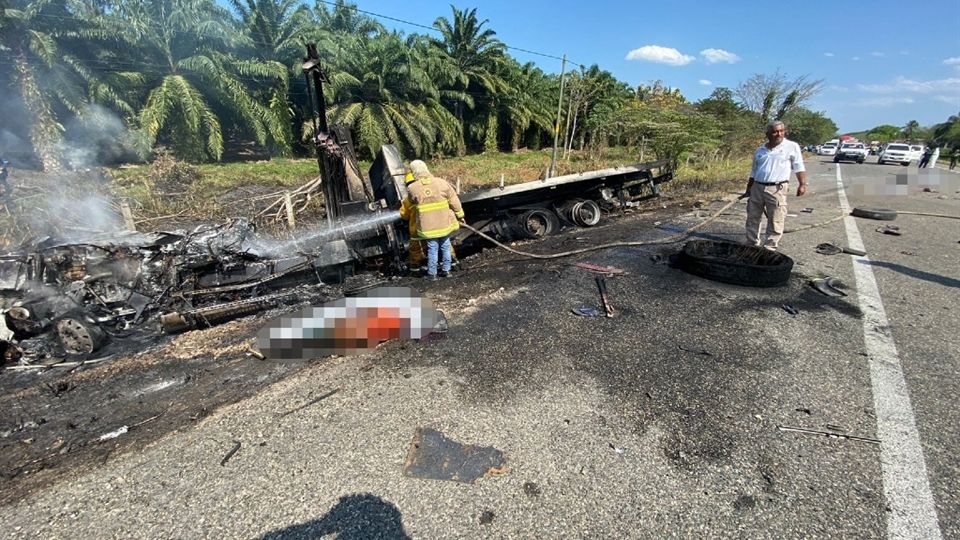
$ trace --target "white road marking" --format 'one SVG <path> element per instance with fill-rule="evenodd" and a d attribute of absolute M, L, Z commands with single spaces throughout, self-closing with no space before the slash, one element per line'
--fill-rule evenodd
<path fill-rule="evenodd" d="M 868 257 L 852 257 L 859 304 L 862 312 L 865 343 L 869 361 L 877 424 L 877 438 L 881 440 L 881 463 L 885 497 L 890 509 L 887 520 L 887 538 L 942 539 L 912 406 L 897 350 L 873 272 Z M 846 215 L 844 221 L 850 248 L 863 250 L 864 246 L 854 217 Z M 845 214 L 849 214 L 850 209 L 842 181 L 840 166 L 835 171 L 841 210 Z"/>

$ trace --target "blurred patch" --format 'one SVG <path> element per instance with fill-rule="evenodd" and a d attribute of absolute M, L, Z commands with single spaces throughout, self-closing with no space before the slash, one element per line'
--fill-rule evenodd
<path fill-rule="evenodd" d="M 942 172 L 935 169 L 920 169 L 915 172 L 912 171 L 885 175 L 879 183 L 874 177 L 857 176 L 853 178 L 853 190 L 855 195 L 889 196 L 905 196 L 918 189 L 930 192 L 952 192 L 960 188 L 960 175 Z"/>
<path fill-rule="evenodd" d="M 339 299 L 317 307 L 312 307 L 271 320 L 257 335 L 257 347 L 267 358 L 275 360 L 296 360 L 333 355 L 359 354 L 372 349 L 382 342 L 393 339 L 407 339 L 420 340 L 447 330 L 445 316 L 435 308 L 432 302 L 413 289 L 405 287 L 378 287 L 365 292 L 359 296 Z"/>

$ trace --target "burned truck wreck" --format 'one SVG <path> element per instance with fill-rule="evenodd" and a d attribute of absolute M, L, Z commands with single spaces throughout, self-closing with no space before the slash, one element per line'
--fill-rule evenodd
<path fill-rule="evenodd" d="M 62 352 L 85 356 L 96 351 L 111 337 L 126 337 L 135 331 L 174 332 L 203 327 L 284 304 L 322 295 L 323 273 L 334 267 L 321 255 L 272 256 L 247 221 L 236 219 L 226 224 L 201 226 L 189 233 L 164 232 L 152 233 L 124 232 L 97 235 L 68 241 L 46 238 L 30 241 L 18 250 L 0 256 L 0 353 L 6 361 L 18 360 L 25 353 L 40 356 Z M 48 343 L 51 332 L 58 343 Z"/>
<path fill-rule="evenodd" d="M 315 47 L 310 45 L 302 66 L 314 111 L 313 124 L 326 224 L 314 230 L 300 232 L 297 240 L 284 242 L 258 237 L 252 224 L 241 218 L 221 225 L 203 225 L 190 232 L 112 232 L 84 237 L 35 239 L 0 257 L 0 362 L 34 362 L 46 357 L 93 354 L 109 341 L 144 333 L 173 333 L 212 325 L 284 305 L 329 300 L 333 290 L 328 286 L 361 269 L 396 275 L 406 272 L 405 259 L 410 240 L 407 225 L 399 220 L 399 207 L 406 194 L 404 157 L 394 145 L 384 145 L 376 155 L 367 175 L 362 174 L 348 128 L 327 125 L 323 85 L 328 80 Z M 493 187 L 460 195 L 470 228 L 504 239 L 537 238 L 555 233 L 566 227 L 597 226 L 604 214 L 618 211 L 659 194 L 658 185 L 673 178 L 667 161 L 657 161 Z M 461 229 L 453 241 L 466 249 L 484 247 L 484 242 L 469 229 Z"/>

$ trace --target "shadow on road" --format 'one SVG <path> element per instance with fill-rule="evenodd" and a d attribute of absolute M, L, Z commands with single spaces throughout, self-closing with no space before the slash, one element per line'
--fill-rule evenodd
<path fill-rule="evenodd" d="M 260 540 L 278 540 L 315 539 L 334 534 L 341 540 L 365 540 L 369 539 L 400 540 L 409 540 L 410 536 L 404 530 L 399 509 L 391 503 L 370 493 L 343 496 L 327 514 L 318 519 L 270 532 L 263 536 Z"/>
<path fill-rule="evenodd" d="M 960 288 L 960 280 L 953 278 L 931 273 L 890 262 L 870 260 L 868 264 L 875 266 L 889 269 L 914 278 L 940 284 L 949 287 Z"/>

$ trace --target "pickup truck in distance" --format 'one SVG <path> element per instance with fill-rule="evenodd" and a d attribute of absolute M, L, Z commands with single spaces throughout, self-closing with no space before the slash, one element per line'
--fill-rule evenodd
<path fill-rule="evenodd" d="M 844 143 L 836 153 L 833 162 L 838 163 L 841 161 L 854 161 L 861 165 L 864 162 L 869 152 L 864 143 Z"/>

